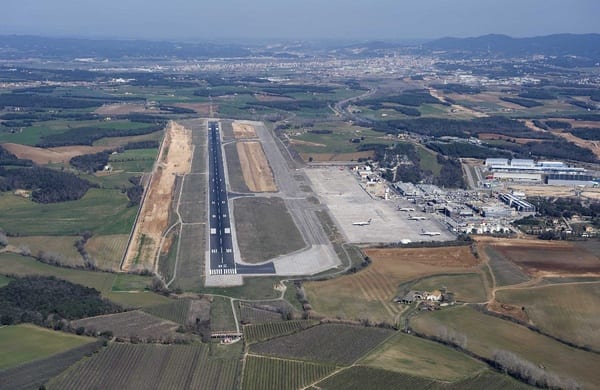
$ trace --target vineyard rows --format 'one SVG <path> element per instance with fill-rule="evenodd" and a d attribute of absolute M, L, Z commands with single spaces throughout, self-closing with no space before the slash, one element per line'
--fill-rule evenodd
<path fill-rule="evenodd" d="M 254 324 L 258 324 L 283 321 L 281 313 L 273 311 L 256 308 L 246 305 L 240 305 L 241 316 L 241 320 L 248 323 Z"/>
<path fill-rule="evenodd" d="M 262 341 L 281 336 L 288 335 L 307 328 L 316 324 L 316 321 L 306 320 L 295 320 L 293 321 L 288 321 L 271 323 L 254 325 L 248 325 L 244 326 L 244 335 L 245 339 L 248 344 L 256 342 Z"/>
<path fill-rule="evenodd" d="M 178 299 L 171 302 L 155 306 L 148 307 L 143 309 L 143 311 L 158 317 L 162 318 L 184 325 L 188 322 L 188 313 L 190 305 L 190 299 Z"/>
<path fill-rule="evenodd" d="M 238 359 L 212 359 L 208 357 L 209 347 L 201 344 L 189 345 L 129 344 L 113 343 L 103 351 L 81 361 L 48 383 L 47 388 L 52 389 L 94 389 L 98 388 L 115 389 L 190 389 L 235 389 L 240 364 Z"/>
<path fill-rule="evenodd" d="M 335 370 L 335 366 L 298 361 L 264 357 L 252 355 L 247 355 L 243 384 L 243 388 L 247 390 L 275 390 L 298 389 L 308 385 L 329 374 Z"/>

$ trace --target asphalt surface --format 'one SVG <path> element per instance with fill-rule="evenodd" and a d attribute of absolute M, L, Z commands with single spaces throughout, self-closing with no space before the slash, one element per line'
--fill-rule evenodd
<path fill-rule="evenodd" d="M 211 275 L 216 275 L 237 274 L 234 257 L 233 246 L 231 231 L 230 217 L 224 171 L 220 136 L 218 122 L 208 122 L 209 131 L 208 134 L 209 140 L 208 144 L 209 162 L 209 221 L 210 237 L 209 241 L 210 261 L 210 271 Z"/>

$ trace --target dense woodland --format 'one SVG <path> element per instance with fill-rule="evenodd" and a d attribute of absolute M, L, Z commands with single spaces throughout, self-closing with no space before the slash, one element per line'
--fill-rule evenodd
<path fill-rule="evenodd" d="M 460 157 L 484 159 L 489 158 L 512 158 L 512 153 L 495 149 L 489 147 L 481 146 L 465 142 L 452 142 L 448 143 L 442 142 L 432 142 L 434 141 L 426 143 L 426 146 L 430 149 L 449 157 Z"/>
<path fill-rule="evenodd" d="M 107 164 L 112 151 L 103 151 L 98 153 L 76 156 L 69 160 L 70 165 L 81 171 L 88 173 L 93 173 L 102 170 Z"/>
<path fill-rule="evenodd" d="M 88 181 L 80 178 L 73 174 L 68 172 L 64 172 L 46 168 L 37 167 L 8 169 L 0 167 L 0 191 L 13 191 L 18 189 L 31 190 L 31 200 L 40 203 L 53 203 L 81 199 L 89 189 L 97 186 Z"/>
<path fill-rule="evenodd" d="M 600 128 L 575 128 L 568 130 L 569 132 L 577 137 L 587 140 L 597 141 L 600 140 Z"/>
<path fill-rule="evenodd" d="M 34 163 L 30 160 L 19 159 L 19 158 L 5 149 L 0 145 L 0 166 L 6 165 L 15 166 L 30 166 Z"/>
<path fill-rule="evenodd" d="M 0 321 L 3 325 L 29 322 L 41 325 L 48 325 L 49 320 L 55 326 L 60 319 L 70 320 L 123 311 L 121 307 L 101 297 L 99 291 L 50 276 L 30 276 L 15 279 L 0 289 Z"/>
<path fill-rule="evenodd" d="M 92 145 L 94 141 L 107 137 L 115 137 L 141 135 L 152 133 L 160 130 L 164 128 L 165 124 L 161 122 L 153 125 L 134 129 L 110 128 L 86 127 L 72 128 L 63 133 L 45 135 L 42 139 L 36 146 L 45 148 L 52 147 L 72 145 Z"/>

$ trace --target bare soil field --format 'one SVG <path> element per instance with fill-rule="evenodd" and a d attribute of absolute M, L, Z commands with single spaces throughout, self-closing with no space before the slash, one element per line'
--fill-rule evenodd
<path fill-rule="evenodd" d="M 439 274 L 464 273 L 468 270 L 475 271 L 479 262 L 472 254 L 469 247 L 451 247 L 453 248 L 377 249 L 368 249 L 364 250 L 366 256 L 371 257 L 372 263 L 365 269 L 353 274 L 326 281 L 308 282 L 304 284 L 309 301 L 316 312 L 332 317 L 339 316 L 350 319 L 368 319 L 372 321 L 384 321 L 393 323 L 403 308 L 392 300 L 398 293 L 398 288 L 401 283 L 425 276 Z"/>
<path fill-rule="evenodd" d="M 93 112 L 99 115 L 125 115 L 133 113 L 142 113 L 151 112 L 156 113 L 156 110 L 150 110 L 146 109 L 145 104 L 137 103 L 117 103 L 115 104 L 110 104 L 104 105 Z"/>
<path fill-rule="evenodd" d="M 232 123 L 234 135 L 236 139 L 241 139 L 256 138 L 257 136 L 256 132 L 253 126 L 249 124 L 237 121 Z"/>
<path fill-rule="evenodd" d="M 86 250 L 94 260 L 96 266 L 102 269 L 114 270 L 118 270 L 121 260 L 126 249 L 127 243 L 129 236 L 125 234 L 121 234 L 119 235 L 94 236 L 88 240 L 85 246 Z"/>
<path fill-rule="evenodd" d="M 43 165 L 51 163 L 60 163 L 64 164 L 68 163 L 71 158 L 86 154 L 91 154 L 100 152 L 109 148 L 105 146 L 65 146 L 45 149 L 31 146 L 11 143 L 6 143 L 1 146 L 19 158 L 32 160 L 37 164 Z"/>
<path fill-rule="evenodd" d="M 87 331 L 94 330 L 98 332 L 108 331 L 112 331 L 115 337 L 127 338 L 136 337 L 143 339 L 165 339 L 174 338 L 178 335 L 175 331 L 179 325 L 174 322 L 166 320 L 138 310 L 121 313 L 88 318 L 71 322 L 73 327 L 84 327 Z"/>
<path fill-rule="evenodd" d="M 176 175 L 189 173 L 191 169 L 191 160 L 193 151 L 191 131 L 174 122 L 170 122 L 167 132 L 159 153 L 159 163 L 154 172 L 145 197 L 128 247 L 123 266 L 123 270 L 142 269 L 154 269 L 162 235 L 167 228 L 173 193 L 175 186 Z"/>
<path fill-rule="evenodd" d="M 600 275 L 600 256 L 567 242 L 555 242 L 527 240 L 505 240 L 495 242 L 491 245 L 493 249 L 527 271 L 530 275 L 544 276 L 577 275 L 587 276 L 592 275 Z"/>
<path fill-rule="evenodd" d="M 356 161 L 361 158 L 372 158 L 374 151 L 361 151 L 363 152 L 347 153 L 300 153 L 300 155 L 304 161 L 308 161 L 311 157 L 313 162 L 346 161 Z"/>
<path fill-rule="evenodd" d="M 244 179 L 251 192 L 276 192 L 277 190 L 272 172 L 267 160 L 260 142 L 241 142 L 236 144 Z"/>

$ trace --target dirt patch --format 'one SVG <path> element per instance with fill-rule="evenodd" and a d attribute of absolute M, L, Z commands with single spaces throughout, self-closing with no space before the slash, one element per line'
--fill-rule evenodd
<path fill-rule="evenodd" d="M 126 103 L 122 104 L 116 103 L 118 104 L 110 104 L 104 105 L 93 112 L 97 114 L 106 116 L 113 115 L 126 115 L 132 113 L 142 113 L 151 112 L 156 113 L 156 110 L 148 110 L 144 104 L 138 103 Z"/>
<path fill-rule="evenodd" d="M 600 274 L 600 257 L 582 248 L 577 247 L 567 242 L 525 242 L 521 243 L 516 240 L 511 240 L 507 242 L 495 243 L 492 247 L 497 251 L 510 260 L 524 269 L 530 274 L 542 275 L 546 276 L 553 275 L 577 275 Z"/>
<path fill-rule="evenodd" d="M 318 143 L 306 141 L 294 139 L 290 139 L 289 142 L 290 144 L 295 145 L 301 145 L 319 147 L 326 147 L 327 145 L 320 143 Z"/>
<path fill-rule="evenodd" d="M 525 310 L 522 310 L 522 307 L 518 307 L 513 305 L 508 304 L 500 303 L 496 301 L 493 301 L 487 304 L 487 308 L 489 311 L 508 316 L 516 319 L 522 322 L 526 323 L 530 323 L 530 320 Z"/>
<path fill-rule="evenodd" d="M 232 123 L 234 135 L 236 139 L 243 139 L 256 138 L 257 136 L 254 127 L 252 125 L 236 121 Z"/>
<path fill-rule="evenodd" d="M 158 255 L 159 246 L 163 232 L 167 229 L 176 176 L 190 172 L 192 152 L 193 152 L 191 131 L 174 122 L 169 122 L 168 130 L 159 152 L 159 163 L 152 176 L 146 196 L 141 207 L 140 213 L 125 257 L 124 270 L 141 269 L 154 269 L 156 259 Z"/>
<path fill-rule="evenodd" d="M 473 110 L 473 109 L 461 105 L 455 104 L 451 104 L 451 110 L 458 112 L 467 114 L 477 118 L 480 117 L 487 117 L 487 114 Z M 432 88 L 430 88 L 429 91 L 432 96 L 444 102 L 448 103 L 443 94 L 443 93 Z"/>
<path fill-rule="evenodd" d="M 277 188 L 275 184 L 273 174 L 267 160 L 261 145 L 259 142 L 241 142 L 236 145 L 242 169 L 244 179 L 251 192 L 276 192 Z"/>
<path fill-rule="evenodd" d="M 43 148 L 11 143 L 6 143 L 1 146 L 19 158 L 32 160 L 34 163 L 42 165 L 52 163 L 68 163 L 70 159 L 76 156 L 97 153 L 110 148 L 103 146 L 67 146 L 51 148 Z"/>

